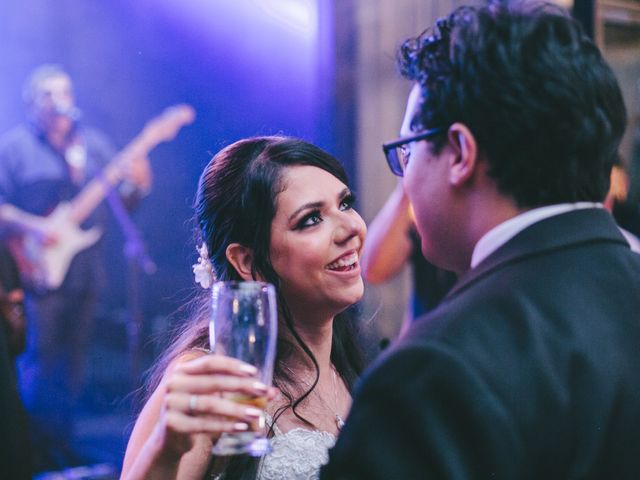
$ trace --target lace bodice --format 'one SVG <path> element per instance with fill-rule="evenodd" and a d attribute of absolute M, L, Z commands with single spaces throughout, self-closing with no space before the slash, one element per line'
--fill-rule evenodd
<path fill-rule="evenodd" d="M 335 444 L 336 438 L 333 434 L 328 432 L 301 428 L 296 428 L 284 433 L 275 424 L 273 426 L 274 435 L 271 439 L 272 451 L 261 459 L 256 480 L 319 480 L 320 469 L 328 460 L 328 452 Z M 267 413 L 266 420 L 269 426 L 274 422 Z M 213 480 L 218 480 L 221 476 L 214 476 Z"/>
<path fill-rule="evenodd" d="M 328 451 L 334 445 L 336 438 L 332 433 L 297 428 L 282 434 L 275 426 L 274 430 L 275 436 L 271 439 L 273 451 L 262 459 L 257 480 L 314 480 L 319 479 L 320 467 L 328 461 Z"/>

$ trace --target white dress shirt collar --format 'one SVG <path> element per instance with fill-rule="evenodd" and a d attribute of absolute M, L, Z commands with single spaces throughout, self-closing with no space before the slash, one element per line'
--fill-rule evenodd
<path fill-rule="evenodd" d="M 471 261 L 471 268 L 475 268 L 479 264 L 492 253 L 521 231 L 533 224 L 547 218 L 574 210 L 590 208 L 603 208 L 603 204 L 594 202 L 576 202 L 551 205 L 537 208 L 530 210 L 509 219 L 501 223 L 490 230 L 484 235 L 480 239 L 476 244 L 473 251 Z"/>

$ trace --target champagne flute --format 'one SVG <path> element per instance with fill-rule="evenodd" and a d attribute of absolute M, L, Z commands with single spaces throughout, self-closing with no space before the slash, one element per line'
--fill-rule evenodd
<path fill-rule="evenodd" d="M 266 385 L 271 386 L 275 356 L 277 333 L 277 313 L 275 289 L 272 285 L 261 282 L 229 282 L 215 282 L 212 289 L 212 311 L 209 330 L 211 350 L 216 353 L 239 359 L 256 367 L 258 371 L 258 379 Z M 270 443 L 265 434 L 265 418 L 263 413 L 260 418 L 252 424 L 248 432 L 223 433 L 214 446 L 212 452 L 216 455 L 232 455 L 244 453 L 254 456 L 261 456 L 271 451 Z M 234 401 L 264 409 L 267 403 L 267 396 L 252 396 L 240 394 L 229 394 L 228 397 Z"/>

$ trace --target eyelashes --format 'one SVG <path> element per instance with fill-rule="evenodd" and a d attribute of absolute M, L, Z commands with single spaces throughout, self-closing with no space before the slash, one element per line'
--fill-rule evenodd
<path fill-rule="evenodd" d="M 296 225 L 295 230 L 302 230 L 306 228 L 310 227 L 319 223 L 322 221 L 320 214 L 320 210 L 316 209 L 311 211 L 304 215 Z"/>
<path fill-rule="evenodd" d="M 321 209 L 317 208 L 305 214 L 296 224 L 294 228 L 296 230 L 303 230 L 323 222 Z M 341 211 L 351 210 L 355 204 L 356 198 L 354 194 L 350 192 L 343 197 L 340 201 L 339 207 Z"/>
<path fill-rule="evenodd" d="M 342 199 L 340 203 L 342 205 L 340 206 L 345 205 L 346 209 L 352 209 L 356 201 L 356 195 L 350 192 Z"/>

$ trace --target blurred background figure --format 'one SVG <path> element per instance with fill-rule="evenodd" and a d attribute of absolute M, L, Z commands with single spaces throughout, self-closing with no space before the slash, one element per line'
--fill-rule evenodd
<path fill-rule="evenodd" d="M 24 309 L 24 292 L 18 269 L 16 262 L 7 246 L 0 242 L 0 321 L 7 341 L 9 354 L 12 360 L 22 353 L 26 346 L 26 319 Z"/>
<path fill-rule="evenodd" d="M 457 274 L 437 267 L 424 258 L 421 249 L 421 242 L 415 226 L 415 221 L 411 205 L 399 181 L 382 208 L 370 224 L 362 259 L 363 277 L 369 282 L 373 284 L 386 282 L 396 276 L 408 263 L 412 268 L 411 296 L 400 332 L 401 334 L 408 327 L 412 320 L 435 308 L 456 281 Z M 394 156 L 404 162 L 409 152 L 406 145 L 384 147 L 387 158 Z M 405 115 L 400 130 L 400 137 L 411 136 L 411 115 Z M 397 175 L 402 173 L 392 168 L 392 172 Z M 414 97 L 418 92 L 412 91 L 410 95 Z M 411 101 L 418 101 L 415 97 Z"/>
<path fill-rule="evenodd" d="M 620 229 L 633 250 L 640 253 L 640 239 L 638 236 L 640 232 L 637 224 L 640 219 L 638 216 L 640 212 L 639 206 L 629 201 L 629 193 L 630 183 L 629 176 L 619 156 L 615 165 L 613 166 L 610 178 L 610 189 L 604 201 L 605 208 L 612 213 L 620 225 Z"/>
<path fill-rule="evenodd" d="M 32 467 L 31 462 L 31 446 L 29 441 L 27 416 L 18 394 L 17 381 L 15 374 L 15 357 L 24 350 L 25 342 L 26 324 L 22 302 L 24 294 L 21 285 L 16 263 L 6 246 L 0 243 L 0 436 L 2 443 L 0 450 L 0 471 L 4 477 L 19 480 L 31 478 Z"/>
<path fill-rule="evenodd" d="M 412 291 L 401 329 L 401 334 L 414 319 L 436 307 L 456 281 L 456 274 L 437 267 L 424 258 L 421 251 L 419 236 L 415 228 L 412 208 L 400 184 L 389 197 L 382 209 L 369 226 L 369 231 L 362 259 L 363 275 L 368 282 L 374 284 L 386 282 L 395 276 L 408 265 L 412 268 Z"/>
<path fill-rule="evenodd" d="M 74 216 L 82 214 L 73 209 L 67 212 L 59 209 L 62 202 L 70 202 L 95 178 L 117 153 L 105 134 L 80 123 L 81 111 L 76 107 L 70 75 L 58 65 L 45 64 L 35 69 L 24 83 L 23 98 L 27 113 L 27 122 L 12 129 L 0 138 L 0 224 L 17 259 L 25 280 L 27 315 L 29 322 L 27 351 L 19 363 L 20 381 L 25 403 L 32 419 L 36 469 L 52 469 L 81 463 L 66 440 L 73 427 L 72 418 L 83 386 L 87 352 L 98 299 L 105 286 L 105 275 L 99 233 L 75 250 L 61 285 L 50 284 L 41 274 L 41 268 L 48 267 L 44 254 L 45 247 L 63 247 L 76 239 L 67 235 L 74 227 Z M 151 186 L 151 173 L 146 157 L 133 159 L 126 173 L 126 197 L 130 204 L 148 193 Z M 80 222 L 82 228 L 95 227 L 102 229 L 106 221 L 104 208 L 87 212 L 85 220 Z M 52 257 L 57 261 L 61 254 L 55 249 Z M 83 241 L 79 232 L 77 242 Z"/>

